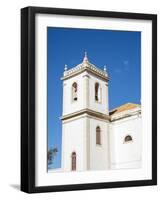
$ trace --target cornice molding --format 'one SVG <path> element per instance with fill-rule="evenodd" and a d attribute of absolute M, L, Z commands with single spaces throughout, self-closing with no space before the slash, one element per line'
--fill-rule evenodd
<path fill-rule="evenodd" d="M 109 82 L 109 77 L 97 72 L 98 71 L 94 71 L 93 69 L 86 67 L 83 68 L 74 72 L 70 74 L 68 74 L 62 77 L 61 80 L 66 80 L 70 78 L 80 74 L 84 72 L 85 71 L 86 71 L 90 74 L 96 75 L 98 77 L 107 82 L 108 80 Z"/>
<path fill-rule="evenodd" d="M 141 117 L 141 110 L 139 110 L 139 111 L 131 113 L 125 114 L 121 116 L 117 117 L 112 117 L 111 115 L 110 119 L 110 122 L 120 121 L 127 118 L 135 116 Z"/>
<path fill-rule="evenodd" d="M 62 116 L 61 119 L 62 121 L 67 120 L 71 118 L 76 117 L 81 115 L 86 114 L 90 116 L 96 117 L 102 119 L 109 121 L 109 115 L 104 114 L 99 112 L 94 111 L 90 109 L 82 109 L 82 110 L 75 112 L 73 112 L 73 113 Z"/>

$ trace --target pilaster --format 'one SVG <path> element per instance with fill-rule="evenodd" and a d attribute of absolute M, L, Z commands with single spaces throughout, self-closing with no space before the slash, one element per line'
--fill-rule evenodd
<path fill-rule="evenodd" d="M 83 81 L 83 97 L 84 95 L 83 100 L 83 106 L 84 108 L 88 108 L 89 106 L 89 78 L 90 78 L 88 74 L 87 74 L 83 76 L 84 80 Z"/>

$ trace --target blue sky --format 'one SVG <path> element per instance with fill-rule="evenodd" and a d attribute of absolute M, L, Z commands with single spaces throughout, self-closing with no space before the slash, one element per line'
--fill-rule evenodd
<path fill-rule="evenodd" d="M 82 62 L 84 56 L 84 52 L 87 51 L 89 61 L 103 70 L 105 64 L 110 77 L 109 86 L 109 108 L 112 109 L 125 103 L 129 102 L 136 103 L 140 103 L 141 74 L 140 70 L 141 56 L 141 32 L 119 31 L 105 30 L 83 29 L 61 28 L 48 27 L 47 32 L 47 64 L 48 76 L 47 80 L 48 90 L 48 139 L 48 148 L 55 146 L 58 148 L 58 153 L 54 160 L 54 161 L 50 168 L 57 168 L 61 166 L 61 122 L 60 118 L 62 114 L 62 81 L 59 79 L 62 77 L 64 69 L 64 65 L 67 64 L 69 69 Z"/>

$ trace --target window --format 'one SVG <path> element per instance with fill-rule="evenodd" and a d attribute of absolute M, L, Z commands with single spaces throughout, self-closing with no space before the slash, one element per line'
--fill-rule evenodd
<path fill-rule="evenodd" d="M 133 140 L 131 136 L 129 135 L 127 135 L 124 139 L 124 143 L 132 142 Z"/>
<path fill-rule="evenodd" d="M 76 170 L 76 152 L 72 152 L 72 154 L 71 158 L 72 156 L 71 161 L 71 170 L 74 171 Z"/>
<path fill-rule="evenodd" d="M 96 129 L 96 144 L 101 145 L 101 130 L 99 126 L 97 126 Z"/>
<path fill-rule="evenodd" d="M 99 83 L 95 83 L 95 101 L 100 102 L 100 87 Z"/>
<path fill-rule="evenodd" d="M 72 85 L 72 99 L 73 101 L 77 101 L 78 97 L 77 96 L 77 92 L 78 88 L 76 87 L 78 87 L 76 82 L 75 81 Z"/>

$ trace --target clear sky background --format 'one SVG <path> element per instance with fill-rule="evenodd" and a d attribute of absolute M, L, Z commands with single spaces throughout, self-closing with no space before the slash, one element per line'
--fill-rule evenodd
<path fill-rule="evenodd" d="M 87 51 L 89 62 L 90 62 L 103 70 L 105 64 L 110 77 L 109 86 L 109 106 L 110 110 L 125 103 L 130 102 L 140 104 L 141 90 L 141 70 L 140 66 L 141 60 L 141 32 L 120 31 L 102 30 L 83 29 L 61 28 L 48 27 L 47 32 L 47 51 L 48 79 L 47 77 L 48 90 L 48 149 L 54 146 L 58 148 L 58 152 L 50 168 L 59 168 L 61 165 L 61 139 L 62 131 L 60 118 L 62 114 L 62 81 L 59 79 L 62 77 L 64 69 L 64 65 L 67 64 L 69 69 L 82 62 L 84 56 L 84 52 Z"/>

